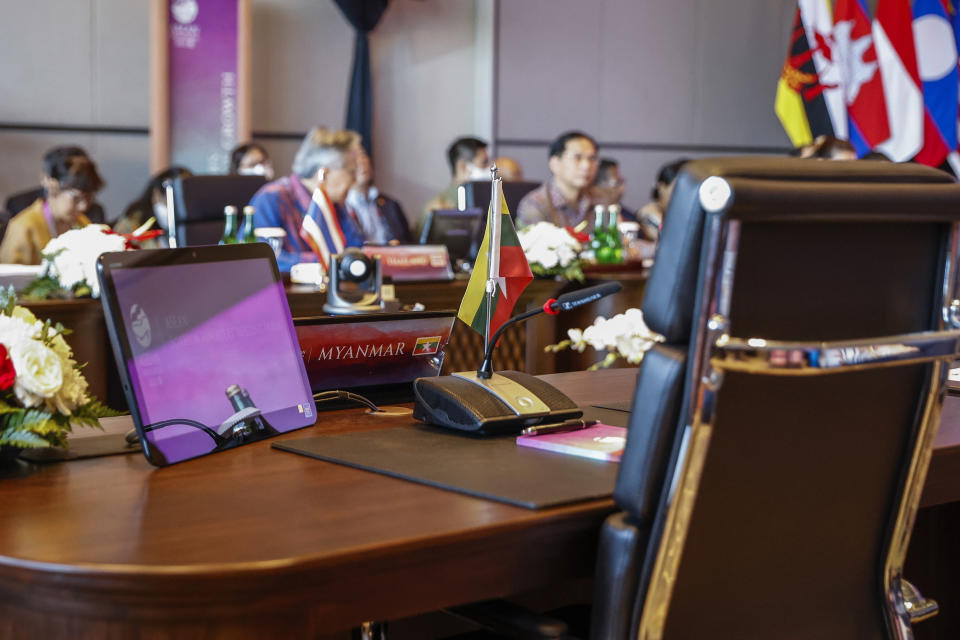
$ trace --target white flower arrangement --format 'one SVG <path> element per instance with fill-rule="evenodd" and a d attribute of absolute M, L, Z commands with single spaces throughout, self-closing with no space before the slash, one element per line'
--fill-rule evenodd
<path fill-rule="evenodd" d="M 644 322 L 641 310 L 634 308 L 608 319 L 601 316 L 597 317 L 592 325 L 583 330 L 574 328 L 568 330 L 568 339 L 557 344 L 546 347 L 547 351 L 555 352 L 568 348 L 582 353 L 587 346 L 607 353 L 603 360 L 591 366 L 590 370 L 609 366 L 621 357 L 631 364 L 638 364 L 646 352 L 657 342 L 663 342 L 663 337 L 651 331 Z"/>
<path fill-rule="evenodd" d="M 108 226 L 92 224 L 83 228 L 68 231 L 50 240 L 41 252 L 43 257 L 43 274 L 25 289 L 24 294 L 30 297 L 47 298 L 68 290 L 78 297 L 90 296 L 95 298 L 99 297 L 99 285 L 96 273 L 96 261 L 103 252 L 122 251 L 128 248 L 128 239 L 111 231 Z"/>
<path fill-rule="evenodd" d="M 549 276 L 562 275 L 570 280 L 584 281 L 579 255 L 583 247 L 568 230 L 548 222 L 539 222 L 518 230 L 518 237 L 533 274 L 537 276 Z"/>
<path fill-rule="evenodd" d="M 39 321 L 30 310 L 15 304 L 16 294 L 11 286 L 8 290 L 0 289 L 0 447 L 20 448 L 65 445 L 67 433 L 71 432 L 71 422 L 99 427 L 98 418 L 116 414 L 88 394 L 88 385 L 63 335 L 68 332 L 62 325 Z"/>

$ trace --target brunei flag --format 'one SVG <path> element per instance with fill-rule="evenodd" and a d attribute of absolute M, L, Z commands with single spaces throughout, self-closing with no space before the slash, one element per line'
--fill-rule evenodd
<path fill-rule="evenodd" d="M 342 253 L 346 245 L 345 236 L 339 224 L 334 206 L 321 185 L 314 190 L 311 204 L 303 220 L 300 232 L 300 236 L 311 248 L 317 256 L 320 263 L 325 271 L 329 271 L 330 259 L 331 255 Z"/>
<path fill-rule="evenodd" d="M 501 197 L 501 220 L 499 238 L 491 238 L 490 224 L 486 228 L 474 268 L 457 316 L 480 334 L 484 334 L 487 315 L 486 283 L 488 278 L 491 258 L 489 249 L 492 245 L 497 287 L 493 297 L 493 304 L 489 331 L 491 336 L 509 318 L 516 303 L 523 291 L 532 280 L 533 276 L 512 222 L 505 200 Z"/>
<path fill-rule="evenodd" d="M 824 0 L 799 0 L 792 31 L 790 48 L 778 84 L 775 103 L 775 111 L 792 143 L 797 147 L 809 144 L 819 135 L 832 135 L 843 139 L 847 137 L 846 110 L 839 84 L 839 71 L 834 63 L 829 39 L 832 28 L 832 18 L 829 3 Z"/>

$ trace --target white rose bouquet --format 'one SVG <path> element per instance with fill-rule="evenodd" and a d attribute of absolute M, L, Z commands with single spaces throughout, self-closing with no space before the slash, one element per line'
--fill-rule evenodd
<path fill-rule="evenodd" d="M 638 309 L 632 308 L 607 320 L 602 316 L 597 317 L 592 325 L 583 330 L 575 329 L 568 329 L 568 339 L 546 347 L 547 352 L 555 352 L 568 348 L 582 353 L 588 345 L 599 351 L 607 351 L 604 359 L 588 368 L 592 370 L 608 367 L 621 357 L 631 364 L 638 364 L 646 352 L 657 342 L 663 342 L 663 337 L 651 331 L 644 322 L 642 312 Z"/>
<path fill-rule="evenodd" d="M 519 230 L 518 237 L 533 274 L 540 277 L 549 277 L 560 275 L 569 280 L 583 281 L 584 277 L 579 256 L 582 249 L 580 242 L 566 229 L 547 222 L 539 222 Z"/>
<path fill-rule="evenodd" d="M 130 239 L 122 235 L 114 233 L 108 226 L 91 224 L 83 228 L 68 231 L 52 239 L 42 250 L 43 262 L 43 271 L 40 277 L 33 281 L 23 292 L 25 296 L 35 298 L 47 298 L 61 296 L 66 292 L 70 292 L 76 297 L 99 297 L 99 285 L 96 273 L 96 260 L 103 252 L 122 251 L 130 247 Z"/>
<path fill-rule="evenodd" d="M 119 415 L 88 394 L 86 381 L 73 357 L 72 350 L 62 336 L 70 332 L 59 324 L 52 326 L 49 320 L 41 322 L 26 308 L 16 305 L 16 294 L 11 286 L 7 290 L 0 289 L 0 448 L 20 449 L 33 447 L 64 446 L 72 423 L 99 427 L 98 418 Z"/>

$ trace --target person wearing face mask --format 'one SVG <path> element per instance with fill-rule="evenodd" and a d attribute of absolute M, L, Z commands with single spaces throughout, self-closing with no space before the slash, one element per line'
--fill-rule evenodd
<path fill-rule="evenodd" d="M 591 191 L 598 167 L 598 146 L 594 139 L 581 131 L 571 131 L 561 135 L 551 144 L 548 154 L 548 166 L 553 177 L 526 195 L 517 206 L 517 221 L 522 227 L 546 220 L 560 227 L 568 226 L 575 227 L 586 220 L 588 231 L 592 229 L 592 220 L 590 213 L 594 204 Z"/>
<path fill-rule="evenodd" d="M 345 206 L 346 197 L 356 178 L 355 151 L 360 139 L 357 133 L 347 130 L 333 130 L 318 126 L 312 129 L 304 139 L 294 158 L 291 175 L 280 178 L 261 187 L 249 202 L 255 209 L 254 223 L 256 228 L 268 227 L 281 228 L 287 233 L 277 262 L 281 271 L 288 272 L 293 265 L 302 262 L 317 262 L 317 256 L 300 234 L 304 218 L 308 211 L 315 191 L 321 186 L 332 204 L 347 247 L 362 246 L 364 235 Z"/>
<path fill-rule="evenodd" d="M 374 244 L 409 244 L 413 242 L 408 222 L 401 206 L 397 201 L 381 193 L 374 184 L 371 159 L 362 145 L 357 145 L 354 151 L 356 166 L 356 181 L 348 193 L 346 203 L 349 212 L 361 228 L 367 242 Z"/>
<path fill-rule="evenodd" d="M 41 264 L 41 252 L 51 239 L 71 229 L 91 224 L 85 213 L 104 184 L 93 161 L 85 155 L 58 153 L 56 149 L 45 156 L 46 174 L 42 179 L 43 195 L 11 219 L 0 247 L 0 263 Z"/>
<path fill-rule="evenodd" d="M 177 178 L 189 177 L 193 175 L 188 169 L 178 166 L 173 166 L 155 175 L 149 180 L 139 198 L 127 205 L 121 218 L 112 226 L 117 233 L 124 234 L 131 233 L 148 221 L 153 216 L 156 220 L 155 225 L 151 229 L 162 229 L 165 233 L 161 236 L 143 243 L 141 248 L 153 248 L 169 246 L 166 234 L 168 223 L 168 217 L 165 184 Z"/>
<path fill-rule="evenodd" d="M 430 211 L 441 209 L 457 209 L 457 190 L 460 184 L 473 181 L 490 179 L 490 160 L 487 149 L 487 142 L 474 137 L 463 137 L 454 141 L 447 150 L 447 156 L 452 178 L 450 185 L 443 191 L 426 203 L 417 225 L 417 237 Z"/>
<path fill-rule="evenodd" d="M 257 143 L 250 142 L 236 146 L 231 152 L 229 174 L 234 175 L 263 175 L 268 182 L 273 180 L 275 176 L 273 167 L 266 149 Z"/>
<path fill-rule="evenodd" d="M 622 220 L 636 220 L 636 214 L 625 206 L 622 201 L 625 191 L 625 181 L 617 161 L 609 158 L 602 158 L 599 162 L 594 182 L 591 191 L 591 198 L 595 204 L 611 205 L 615 204 L 620 206 L 620 215 Z"/>

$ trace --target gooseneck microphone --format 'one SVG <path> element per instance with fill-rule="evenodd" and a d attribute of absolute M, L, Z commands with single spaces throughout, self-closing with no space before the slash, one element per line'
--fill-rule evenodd
<path fill-rule="evenodd" d="M 493 375 L 492 364 L 493 351 L 504 331 L 510 326 L 533 316 L 544 312 L 555 315 L 562 311 L 568 311 L 621 291 L 622 285 L 618 282 L 609 282 L 566 293 L 555 299 L 550 299 L 542 307 L 525 312 L 509 319 L 494 333 L 484 354 L 484 358 L 477 372 L 479 378 L 488 379 Z"/>
<path fill-rule="evenodd" d="M 573 309 L 619 291 L 623 288 L 619 283 L 611 282 L 564 294 L 555 300 L 551 299 L 542 307 L 515 316 L 503 324 L 493 335 L 485 351 L 479 371 L 459 372 L 451 375 L 416 379 L 413 384 L 415 401 L 413 417 L 426 423 L 478 435 L 517 434 L 521 429 L 537 425 L 553 425 L 582 416 L 582 411 L 571 399 L 547 383 L 527 373 L 515 371 L 492 372 L 492 351 L 507 327 L 540 313 L 555 314 Z"/>

